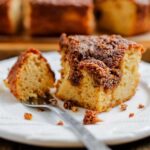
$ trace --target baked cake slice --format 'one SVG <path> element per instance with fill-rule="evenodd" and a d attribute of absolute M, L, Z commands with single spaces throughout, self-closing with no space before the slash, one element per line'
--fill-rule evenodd
<path fill-rule="evenodd" d="M 105 0 L 95 0 L 95 7 L 97 16 L 97 20 L 98 26 L 100 30 L 104 30 L 114 33 L 120 34 L 128 36 L 142 33 L 150 31 L 150 0 Z"/>
<path fill-rule="evenodd" d="M 24 25 L 27 31 L 30 35 L 59 35 L 64 32 L 68 33 L 69 34 L 90 34 L 93 32 L 94 24 L 93 5 L 93 1 L 91 0 L 24 0 Z"/>
<path fill-rule="evenodd" d="M 53 86 L 55 79 L 54 74 L 49 65 L 47 61 L 38 50 L 34 49 L 28 49 L 28 50 L 22 53 L 19 57 L 17 61 L 11 69 L 6 80 L 6 84 L 7 84 L 12 94 L 18 99 L 22 101 L 32 100 L 36 100 L 41 97 L 45 97 L 49 92 L 51 86 L 52 87 Z"/>
<path fill-rule="evenodd" d="M 20 22 L 21 14 L 21 0 L 0 0 L 0 34 L 15 34 L 13 33 L 17 32 Z"/>
<path fill-rule="evenodd" d="M 137 86 L 139 82 L 139 74 L 138 67 L 141 57 L 142 53 L 144 50 L 142 46 L 136 43 L 129 41 L 125 39 L 120 36 L 115 35 L 107 36 L 109 35 L 95 36 L 68 36 L 65 34 L 63 34 L 60 39 L 60 51 L 62 58 L 61 60 L 62 62 L 61 78 L 57 84 L 57 91 L 56 96 L 61 99 L 65 101 L 70 100 L 74 102 L 78 105 L 89 109 L 94 110 L 101 112 L 106 111 L 111 108 L 121 103 L 130 99 L 135 93 Z"/>

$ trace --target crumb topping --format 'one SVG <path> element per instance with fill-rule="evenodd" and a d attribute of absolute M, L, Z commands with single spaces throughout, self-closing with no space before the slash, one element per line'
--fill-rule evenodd
<path fill-rule="evenodd" d="M 97 116 L 98 112 L 97 111 L 87 110 L 85 113 L 84 120 L 83 118 L 83 123 L 84 125 L 95 124 L 102 121 L 103 120 L 100 120 Z"/>
<path fill-rule="evenodd" d="M 24 113 L 24 119 L 28 120 L 32 120 L 32 114 L 30 113 Z"/>
<path fill-rule="evenodd" d="M 60 39 L 60 48 L 65 54 L 65 59 L 68 60 L 70 66 L 69 79 L 71 81 L 72 85 L 79 85 L 81 80 L 82 80 L 83 76 L 80 70 L 82 69 L 86 69 L 93 79 L 96 86 L 102 86 L 106 89 L 111 89 L 117 86 L 121 80 L 122 74 L 120 69 L 120 65 L 125 53 L 125 51 L 132 47 L 137 47 L 142 49 L 142 46 L 135 43 L 127 40 L 121 37 L 122 36 L 113 35 L 109 36 L 105 35 L 99 36 L 67 36 L 66 34 L 62 34 L 62 35 Z"/>

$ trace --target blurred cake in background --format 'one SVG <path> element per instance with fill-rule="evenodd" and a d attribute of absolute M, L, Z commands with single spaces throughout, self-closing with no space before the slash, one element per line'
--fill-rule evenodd
<path fill-rule="evenodd" d="M 30 35 L 59 35 L 63 32 L 65 32 L 69 34 L 90 34 L 93 32 L 94 24 L 93 4 L 93 0 L 24 0 L 24 25 L 27 31 Z"/>
<path fill-rule="evenodd" d="M 18 34 L 21 36 L 27 35 L 32 36 L 58 36 L 62 33 L 73 34 L 86 34 L 84 35 L 92 34 L 108 33 L 119 34 L 125 36 L 131 36 L 141 34 L 150 31 L 150 0 L 0 0 L 0 35 L 7 34 L 9 35 L 12 34 L 16 35 L 17 31 L 21 28 L 20 27 L 23 23 L 22 31 Z M 94 27 L 97 25 L 97 28 Z"/>
<path fill-rule="evenodd" d="M 95 0 L 95 7 L 97 19 L 98 22 L 97 22 L 99 30 L 105 30 L 110 32 L 111 33 L 115 33 L 123 35 L 128 36 L 139 34 L 146 32 L 148 32 L 150 29 L 150 0 Z"/>
<path fill-rule="evenodd" d="M 21 12 L 21 0 L 0 0 L 0 34 L 13 34 L 17 32 L 19 24 L 20 24 Z"/>

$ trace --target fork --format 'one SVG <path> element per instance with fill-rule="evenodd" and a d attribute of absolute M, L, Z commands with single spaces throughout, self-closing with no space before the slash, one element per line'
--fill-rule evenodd
<path fill-rule="evenodd" d="M 91 134 L 83 125 L 72 117 L 68 112 L 64 110 L 56 104 L 55 106 L 51 105 L 52 104 L 48 104 L 42 103 L 44 104 L 39 103 L 41 104 L 34 103 L 34 101 L 30 101 L 26 102 L 22 102 L 22 104 L 28 107 L 37 108 L 42 108 L 47 109 L 52 111 L 65 121 L 69 124 L 69 126 L 74 133 L 75 134 L 77 135 L 84 145 L 88 150 L 112 150 L 102 142 L 97 139 L 96 138 L 96 137 Z M 56 100 L 55 96 L 54 98 L 50 99 L 50 101 L 52 100 Z"/>

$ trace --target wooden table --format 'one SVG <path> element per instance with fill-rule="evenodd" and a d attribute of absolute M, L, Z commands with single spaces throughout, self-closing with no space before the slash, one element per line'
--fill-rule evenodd
<path fill-rule="evenodd" d="M 22 144 L 9 141 L 1 139 L 0 140 L 0 150 L 49 150 L 47 149 L 52 150 L 66 150 L 66 148 L 62 149 L 61 147 L 61 149 L 55 148 L 48 148 L 38 147 L 26 145 Z M 136 142 L 134 142 L 127 144 L 115 146 L 111 146 L 112 150 L 150 150 L 150 137 L 148 138 L 146 138 L 142 140 L 140 140 Z M 87 149 L 81 148 L 69 148 L 67 149 L 78 150 L 85 150 Z"/>
<path fill-rule="evenodd" d="M 33 39 L 35 40 L 25 39 L 22 40 L 15 38 L 9 40 L 5 39 L 2 41 L 0 41 L 0 60 L 17 55 L 24 50 L 28 48 L 33 47 L 41 50 L 44 51 L 58 50 L 59 48 L 58 44 L 58 40 L 56 39 L 51 40 L 51 39 L 44 40 L 40 39 Z M 0 140 L 0 150 L 45 150 L 49 149 L 53 150 L 55 148 L 44 148 L 26 145 L 9 141 L 1 139 Z M 112 150 L 150 150 L 150 137 L 139 141 L 117 146 L 111 146 Z M 150 62 L 150 42 L 143 40 L 145 41 L 140 41 L 148 50 L 146 54 L 144 55 L 143 59 Z M 77 149 L 80 150 L 85 150 L 84 148 L 82 149 Z M 61 149 L 64 150 L 66 149 Z M 56 150 L 58 150 L 57 148 Z"/>

